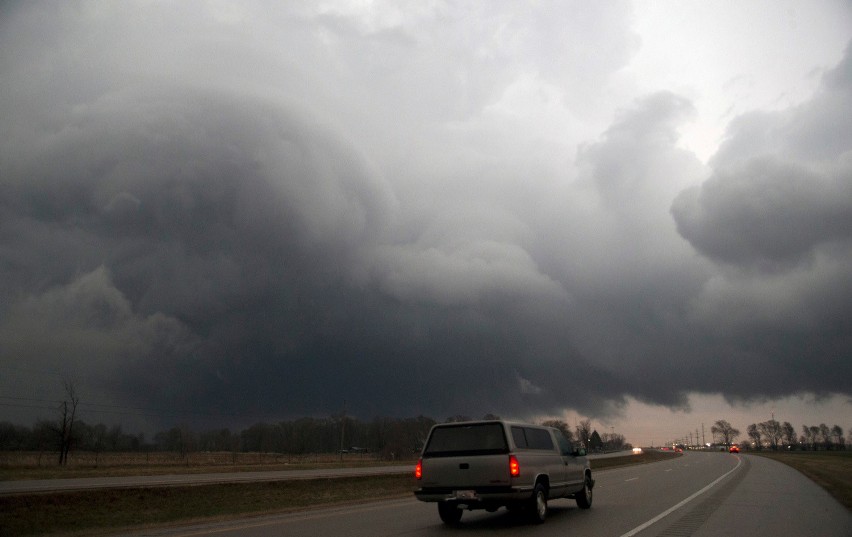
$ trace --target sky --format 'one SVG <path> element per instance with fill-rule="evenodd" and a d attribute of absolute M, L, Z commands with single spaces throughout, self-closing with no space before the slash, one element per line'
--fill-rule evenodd
<path fill-rule="evenodd" d="M 264 2 L 262 1 L 7 2 L 0 5 L 0 420 L 24 423 L 52 417 L 70 382 L 81 399 L 81 419 L 152 431 L 186 422 L 202 430 L 311 416 L 478 416 L 491 413 L 514 419 L 590 419 L 603 431 L 617 431 L 636 444 L 664 443 L 724 419 L 740 429 L 767 419 L 852 428 L 852 26 L 850 3 L 838 1 L 445 2 L 441 1 Z"/>

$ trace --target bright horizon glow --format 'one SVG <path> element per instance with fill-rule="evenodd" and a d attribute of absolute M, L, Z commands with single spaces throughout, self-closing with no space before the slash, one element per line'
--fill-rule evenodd
<path fill-rule="evenodd" d="M 690 408 L 686 410 L 674 410 L 656 405 L 649 405 L 629 397 L 620 417 L 600 419 L 591 418 L 593 428 L 601 434 L 613 432 L 623 435 L 628 443 L 640 447 L 669 445 L 674 441 L 682 441 L 692 435 L 694 444 L 715 442 L 710 428 L 719 420 L 725 420 L 741 432 L 736 443 L 748 440 L 747 426 L 774 419 L 781 423 L 790 422 L 800 437 L 803 425 L 813 426 L 824 423 L 831 427 L 835 425 L 842 427 L 846 436 L 852 433 L 852 401 L 845 397 L 835 395 L 819 400 L 811 396 L 793 396 L 779 400 L 744 403 L 732 405 L 719 395 L 691 394 L 688 399 Z M 583 417 L 573 412 L 556 418 L 564 421 L 573 428 Z M 536 418 L 539 421 L 552 418 Z"/>
<path fill-rule="evenodd" d="M 765 111 L 779 110 L 795 106 L 810 98 L 819 86 L 822 73 L 841 59 L 848 35 L 849 17 L 825 18 L 809 4 L 764 0 L 744 2 L 661 1 L 641 0 L 636 3 L 636 20 L 634 27 L 641 41 L 639 52 L 619 76 L 633 80 L 638 92 L 647 92 L 668 89 L 691 100 L 696 108 L 696 117 L 681 127 L 680 146 L 693 152 L 705 163 L 715 152 L 723 140 L 728 123 L 740 114 L 756 110 Z M 824 53 L 826 46 L 834 48 L 835 52 L 827 57 Z M 750 38 L 753 31 L 761 32 L 761 39 Z M 754 20 L 764 19 L 756 28 Z M 682 44 L 672 48 L 672 43 Z"/>

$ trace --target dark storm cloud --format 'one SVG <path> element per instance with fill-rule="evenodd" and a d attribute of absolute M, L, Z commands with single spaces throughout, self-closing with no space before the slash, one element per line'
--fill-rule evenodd
<path fill-rule="evenodd" d="M 467 13 L 452 33 L 428 7 L 405 25 L 384 12 L 365 17 L 295 8 L 270 13 L 249 2 L 228 8 L 203 4 L 196 18 L 176 4 L 149 10 L 115 4 L 70 4 L 57 16 L 41 4 L 19 8 L 0 30 L 0 109 L 0 349 L 23 371 L 53 371 L 82 380 L 90 398 L 125 405 L 222 415 L 286 417 L 347 411 L 359 415 L 479 415 L 489 412 L 518 417 L 574 410 L 590 415 L 612 415 L 630 398 L 681 408 L 689 392 L 724 393 L 731 397 L 772 396 L 802 390 L 848 393 L 848 292 L 849 144 L 838 137 L 848 130 L 848 66 L 827 73 L 822 92 L 796 110 L 741 116 L 708 170 L 692 153 L 678 147 L 678 129 L 696 113 L 691 102 L 668 91 L 637 98 L 574 153 L 559 153 L 537 123 L 530 129 L 508 105 L 567 87 L 561 97 L 569 107 L 593 98 L 594 88 L 623 65 L 635 45 L 621 9 L 599 7 L 578 20 L 560 3 L 530 18 L 519 12 Z M 0 390 L 48 391 L 49 380 L 6 376 Z M 809 145 L 815 125 L 830 119 L 832 138 Z M 610 53 L 593 45 L 605 27 Z M 591 61 L 579 46 L 603 50 Z M 570 50 L 549 61 L 550 48 Z M 528 113 L 548 116 L 547 104 Z"/>
<path fill-rule="evenodd" d="M 820 170 L 821 166 L 808 166 L 772 155 L 752 157 L 738 166 L 719 167 L 712 178 L 699 187 L 684 193 L 674 202 L 673 212 L 682 234 L 703 253 L 718 260 L 743 265 L 785 265 L 811 259 L 815 249 L 821 245 L 852 239 L 852 166 L 839 162 L 830 170 Z"/>
<path fill-rule="evenodd" d="M 136 269 L 155 284 L 130 285 L 134 301 L 160 306 L 168 299 L 183 303 L 182 290 L 202 307 L 204 302 L 263 288 L 267 279 L 296 270 L 306 257 L 329 255 L 350 259 L 363 237 L 380 233 L 382 215 L 391 197 L 363 175 L 358 157 L 343 150 L 330 136 L 322 135 L 274 107 L 185 89 L 174 91 L 153 89 L 94 103 L 70 115 L 64 127 L 15 157 L 17 167 L 7 185 L 5 215 L 11 226 L 29 222 L 39 231 L 64 235 L 65 248 L 50 244 L 40 254 L 45 262 L 32 267 L 35 272 L 78 271 L 79 267 L 106 262 L 132 267 L 118 278 L 130 278 Z M 256 251 L 267 263 L 290 251 L 303 252 L 280 267 L 246 263 Z M 204 290 L 208 277 L 225 286 Z M 53 266 L 48 259 L 68 261 Z M 28 246 L 38 252 L 39 242 Z"/>
<path fill-rule="evenodd" d="M 450 413 L 454 407 L 558 409 L 554 391 L 603 383 L 602 372 L 559 378 L 538 367 L 538 359 L 558 362 L 569 355 L 553 335 L 554 322 L 522 346 L 518 340 L 563 300 L 560 286 L 540 273 L 525 249 L 496 233 L 501 219 L 474 212 L 442 213 L 416 243 L 379 242 L 396 216 L 395 200 L 357 155 L 331 133 L 288 111 L 287 105 L 214 91 L 160 86 L 123 91 L 70 112 L 61 127 L 15 158 L 3 210 L 8 250 L 29 253 L 12 274 L 23 305 L 8 311 L 5 337 L 15 355 L 86 377 L 92 388 L 138 398 L 155 393 L 166 405 L 198 405 L 223 411 L 306 413 L 336 410 L 344 400 L 364 412 L 420 412 L 420 405 Z M 439 383 L 453 400 L 436 400 L 428 387 Z M 164 335 L 147 327 L 152 324 L 171 328 Z M 66 297 L 57 309 L 55 297 Z"/>
<path fill-rule="evenodd" d="M 724 266 L 722 270 L 706 282 L 692 309 L 692 319 L 713 337 L 709 341 L 731 366 L 732 378 L 761 382 L 767 395 L 776 395 L 784 387 L 820 393 L 843 392 L 852 372 L 849 364 L 852 279 L 848 268 L 852 259 L 852 122 L 849 115 L 840 111 L 852 107 L 852 87 L 849 76 L 852 48 L 848 48 L 843 61 L 824 76 L 822 86 L 810 101 L 790 110 L 749 114 L 733 122 L 727 140 L 711 162 L 713 173 L 704 183 L 681 193 L 674 201 L 671 209 L 680 233 L 701 253 Z M 748 397 L 749 387 L 736 384 L 726 393 Z"/>
<path fill-rule="evenodd" d="M 87 386 L 101 390 L 108 399 L 115 395 L 114 390 L 122 389 L 127 373 L 152 372 L 135 379 L 138 391 L 156 390 L 170 395 L 181 388 L 171 374 L 181 361 L 203 350 L 204 344 L 178 320 L 158 313 L 146 317 L 134 313 L 128 300 L 114 287 L 107 269 L 100 267 L 64 286 L 55 287 L 21 301 L 4 311 L 5 319 L 0 331 L 5 354 L 16 358 L 21 365 L 51 372 L 67 380 L 85 381 Z M 30 397 L 44 393 L 25 393 Z"/>
<path fill-rule="evenodd" d="M 35 365 L 49 356 L 47 366 L 63 361 L 63 369 L 87 378 L 111 364 L 111 371 L 130 374 L 129 381 L 143 380 L 132 392 L 161 393 L 167 398 L 174 394 L 150 388 L 165 382 L 188 395 L 219 392 L 218 386 L 204 386 L 211 376 L 227 379 L 234 362 L 247 359 L 241 355 L 290 345 L 305 324 L 322 321 L 310 317 L 312 308 L 320 308 L 313 287 L 326 288 L 359 278 L 359 252 L 382 234 L 383 220 L 394 203 L 388 190 L 366 172 L 363 160 L 317 123 L 287 104 L 227 91 L 201 89 L 156 81 L 119 88 L 103 95 L 87 96 L 83 103 L 29 112 L 29 124 L 5 123 L 2 212 L 4 305 L 61 292 L 106 266 L 115 290 L 143 320 L 154 314 L 180 321 L 189 335 L 205 342 L 204 352 L 189 353 L 129 343 L 122 351 L 91 336 L 89 350 L 53 358 L 69 333 L 47 329 L 30 332 L 29 344 L 15 344 L 18 357 Z M 98 320 L 92 328 L 73 335 L 82 348 L 88 335 L 121 338 Z M 3 317 L 13 324 L 25 318 L 18 309 Z M 260 351 L 254 347 L 259 333 L 272 340 Z M 125 384 L 121 379 L 107 379 L 106 385 Z M 11 117 L 22 115 L 19 109 L 7 108 Z M 81 82 L 73 76 L 67 81 L 71 87 Z M 181 371 L 180 379 L 164 373 Z M 22 95 L 13 104 L 20 105 L 27 97 Z"/>

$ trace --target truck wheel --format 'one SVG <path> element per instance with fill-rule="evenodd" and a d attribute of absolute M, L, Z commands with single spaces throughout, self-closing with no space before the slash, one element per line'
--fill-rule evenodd
<path fill-rule="evenodd" d="M 587 474 L 584 480 L 583 490 L 577 493 L 575 497 L 577 505 L 582 509 L 589 509 L 592 503 L 593 497 L 592 487 L 590 481 L 591 477 Z"/>
<path fill-rule="evenodd" d="M 540 524 L 544 522 L 546 518 L 548 510 L 547 503 L 547 492 L 544 486 L 540 483 L 535 486 L 535 488 L 529 506 L 531 521 L 537 524 Z"/>
<path fill-rule="evenodd" d="M 447 503 L 438 503 L 438 510 L 440 518 L 445 524 L 452 525 L 458 524 L 460 521 L 463 513 L 462 509 L 458 508 L 456 505 Z"/>

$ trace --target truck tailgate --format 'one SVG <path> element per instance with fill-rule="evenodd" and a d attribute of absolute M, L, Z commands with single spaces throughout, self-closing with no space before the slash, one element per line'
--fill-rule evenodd
<path fill-rule="evenodd" d="M 470 489 L 481 487 L 508 486 L 510 482 L 509 469 L 509 457 L 505 454 L 462 456 L 423 458 L 422 463 L 422 486 L 429 488 Z"/>

